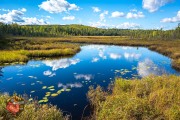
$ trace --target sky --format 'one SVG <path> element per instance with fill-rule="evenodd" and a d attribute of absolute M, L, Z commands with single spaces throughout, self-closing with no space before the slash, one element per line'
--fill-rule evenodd
<path fill-rule="evenodd" d="M 177 27 L 178 23 L 180 23 L 180 0 L 0 0 L 0 21 L 7 24 L 16 23 L 22 25 L 40 25 L 53 24 L 51 25 L 57 24 L 61 25 L 70 24 L 81 24 L 101 28 L 108 28 L 131 29 L 161 29 L 161 28 L 165 30 L 169 29 L 173 29 Z"/>

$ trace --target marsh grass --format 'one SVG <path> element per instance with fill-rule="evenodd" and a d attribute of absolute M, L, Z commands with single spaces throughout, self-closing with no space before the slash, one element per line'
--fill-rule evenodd
<path fill-rule="evenodd" d="M 63 115 L 61 111 L 55 106 L 53 106 L 49 104 L 38 105 L 38 107 L 34 102 L 30 102 L 26 104 L 25 105 L 24 111 L 23 111 L 17 116 L 16 117 L 11 114 L 5 109 L 6 107 L 6 100 L 11 96 L 6 95 L 2 95 L 1 93 L 0 98 L 0 119 L 7 120 L 64 120 L 66 119 Z"/>
<path fill-rule="evenodd" d="M 91 119 L 102 120 L 122 120 L 120 119 L 126 120 L 128 119 L 131 120 L 179 120 L 180 118 L 180 77 L 178 76 L 150 76 L 139 80 L 127 80 L 119 78 L 115 80 L 114 86 L 112 90 L 112 93 L 104 92 L 101 87 L 96 87 L 98 88 L 94 89 L 91 87 L 89 92 L 88 93 L 88 97 L 92 106 L 94 111 L 92 117 L 91 115 Z"/>
<path fill-rule="evenodd" d="M 4 45 L 2 43 L 4 43 L 4 41 L 2 42 L 0 47 L 1 48 L 0 55 L 0 64 L 4 64 L 16 62 L 26 62 L 30 59 L 32 58 L 53 57 L 57 57 L 68 56 L 73 55 L 80 51 L 80 48 L 78 44 L 63 43 L 61 42 L 45 40 L 43 41 L 36 40 L 18 39 L 8 39 Z"/>

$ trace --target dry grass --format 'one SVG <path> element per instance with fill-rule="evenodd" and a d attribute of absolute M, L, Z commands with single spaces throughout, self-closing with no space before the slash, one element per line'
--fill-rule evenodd
<path fill-rule="evenodd" d="M 62 112 L 55 106 L 50 105 L 46 104 L 42 105 L 37 105 L 39 106 L 36 105 L 32 102 L 30 102 L 26 104 L 25 105 L 24 111 L 23 111 L 17 116 L 16 117 L 11 114 L 5 109 L 6 107 L 6 100 L 11 96 L 6 95 L 2 95 L 1 93 L 0 98 L 0 119 L 5 120 L 65 120 L 65 118 L 63 116 Z"/>
<path fill-rule="evenodd" d="M 47 57 L 55 57 L 68 56 L 73 55 L 80 51 L 80 48 L 78 44 L 63 43 L 61 42 L 45 40 L 38 40 L 18 39 L 8 39 L 5 45 L 5 42 L 0 41 L 1 54 L 0 55 L 0 64 L 18 62 L 26 62 L 30 59 L 32 58 Z"/>
<path fill-rule="evenodd" d="M 93 90 L 92 87 L 88 93 L 88 97 L 90 101 L 90 102 L 94 109 L 94 113 L 91 117 L 91 119 L 102 120 L 122 120 L 120 119 L 127 120 L 162 120 L 179 120 L 180 118 L 180 77 L 178 76 L 151 76 L 144 78 L 141 80 L 134 80 L 116 79 L 112 92 L 112 93 L 108 94 L 102 90 L 103 89 L 99 87 Z"/>

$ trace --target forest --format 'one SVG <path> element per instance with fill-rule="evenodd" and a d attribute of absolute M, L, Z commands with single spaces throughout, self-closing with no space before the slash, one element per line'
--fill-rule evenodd
<path fill-rule="evenodd" d="M 174 29 L 170 30 L 156 29 L 147 30 L 139 29 L 133 29 L 135 30 L 129 29 L 120 29 L 112 28 L 106 29 L 98 28 L 87 26 L 75 24 L 69 25 L 24 25 L 12 24 L 8 24 L 0 23 L 0 36 L 1 38 L 7 36 L 17 36 L 36 37 L 55 37 L 74 36 L 128 36 L 132 39 L 159 39 L 164 40 L 179 39 L 180 37 L 180 24 Z"/>

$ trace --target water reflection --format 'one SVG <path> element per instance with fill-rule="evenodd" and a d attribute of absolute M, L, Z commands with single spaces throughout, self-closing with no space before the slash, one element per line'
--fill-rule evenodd
<path fill-rule="evenodd" d="M 93 58 L 91 62 L 98 62 L 99 60 L 100 59 L 96 57 L 94 58 Z"/>
<path fill-rule="evenodd" d="M 78 74 L 74 76 L 76 80 L 80 79 L 89 80 L 93 79 L 95 77 L 91 74 Z"/>
<path fill-rule="evenodd" d="M 56 75 L 57 74 L 52 72 L 49 70 L 46 71 L 45 72 L 44 70 L 43 75 L 50 77 L 52 77 Z"/>
<path fill-rule="evenodd" d="M 68 59 L 64 58 L 66 59 L 54 60 L 47 60 L 42 62 L 47 66 L 53 67 L 52 68 L 52 70 L 55 71 L 61 68 L 66 68 L 72 65 L 74 65 L 80 62 L 80 59 Z"/>
<path fill-rule="evenodd" d="M 147 58 L 148 59 L 146 59 L 143 61 L 138 62 L 138 67 L 137 71 L 138 69 L 138 74 L 142 77 L 144 77 L 152 74 L 155 75 L 161 75 L 167 73 L 165 69 L 160 66 L 158 66 L 151 60 Z"/>
<path fill-rule="evenodd" d="M 61 87 L 64 89 L 66 89 L 70 87 L 71 88 L 80 88 L 84 86 L 80 83 L 76 83 L 78 82 L 74 83 L 69 83 L 65 85 L 61 83 L 58 83 L 58 88 L 62 88 Z"/>
<path fill-rule="evenodd" d="M 139 59 L 141 56 L 141 54 L 132 53 L 128 53 L 126 52 L 125 51 L 124 56 L 127 60 L 132 59 Z"/>
<path fill-rule="evenodd" d="M 116 53 L 110 53 L 110 58 L 116 60 L 116 59 L 120 59 L 121 57 L 121 55 Z"/>

